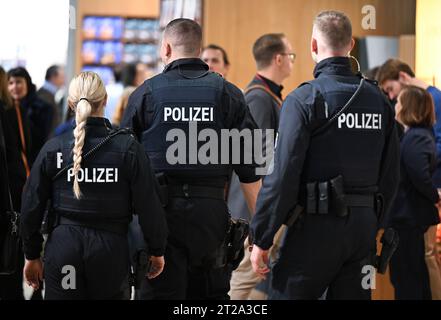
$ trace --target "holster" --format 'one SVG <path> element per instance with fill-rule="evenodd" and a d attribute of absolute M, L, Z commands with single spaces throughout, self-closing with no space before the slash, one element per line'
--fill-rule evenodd
<path fill-rule="evenodd" d="M 332 200 L 331 203 L 332 211 L 338 216 L 342 217 L 346 216 L 349 212 L 348 208 L 345 194 L 344 190 L 343 177 L 340 175 L 335 178 L 330 180 L 331 190 L 331 196 Z"/>
<path fill-rule="evenodd" d="M 130 276 L 129 280 L 129 284 L 136 289 L 140 289 L 141 283 L 146 277 L 149 270 L 151 266 L 151 262 L 150 257 L 145 249 L 139 249 L 135 254 L 133 258 L 134 264 L 133 269 L 134 269 Z"/>
<path fill-rule="evenodd" d="M 246 220 L 240 219 L 234 219 L 230 218 L 230 226 L 224 241 L 219 249 L 215 251 L 213 265 L 210 267 L 219 268 L 223 267 L 229 264 L 232 268 L 234 271 L 239 265 L 243 258 L 244 254 L 244 240 L 248 237 L 249 233 L 249 224 Z"/>
<path fill-rule="evenodd" d="M 397 231 L 392 228 L 387 228 L 384 232 L 381 239 L 382 247 L 381 251 L 380 256 L 377 256 L 376 267 L 378 273 L 383 274 L 385 273 L 390 260 L 397 248 L 399 243 L 399 237 Z"/>

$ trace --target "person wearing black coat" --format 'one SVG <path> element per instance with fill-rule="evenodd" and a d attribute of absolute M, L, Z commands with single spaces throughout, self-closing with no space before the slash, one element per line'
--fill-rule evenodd
<path fill-rule="evenodd" d="M 15 107 L 19 106 L 29 120 L 29 127 L 31 138 L 31 144 L 26 147 L 29 154 L 28 163 L 30 169 L 39 152 L 42 147 L 48 139 L 53 127 L 53 121 L 54 113 L 52 107 L 45 101 L 38 97 L 36 89 L 27 70 L 21 67 L 17 67 L 8 71 L 9 90 L 14 101 L 14 105 Z"/>
<path fill-rule="evenodd" d="M 403 90 L 399 97 L 396 106 L 396 118 L 406 128 L 401 141 L 401 174 L 399 190 L 393 208 L 387 221 L 387 225 L 397 230 L 400 240 L 397 250 L 391 259 L 390 266 L 391 281 L 395 289 L 395 296 L 397 300 L 431 300 L 430 284 L 427 267 L 425 262 L 424 235 L 429 226 L 438 224 L 440 222 L 436 205 L 439 203 L 439 194 L 432 181 L 432 177 L 437 165 L 435 140 L 432 127 L 435 120 L 435 114 L 432 97 L 426 91 L 416 87 L 410 87 Z"/>

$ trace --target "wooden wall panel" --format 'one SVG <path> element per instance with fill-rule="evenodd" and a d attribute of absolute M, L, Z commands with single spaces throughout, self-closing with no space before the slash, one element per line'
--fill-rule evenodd
<path fill-rule="evenodd" d="M 229 80 L 243 88 L 255 73 L 255 67 L 251 52 L 251 48 L 255 40 L 262 34 L 272 32 L 284 32 L 293 45 L 297 58 L 292 76 L 285 82 L 286 88 L 285 94 L 302 82 L 311 78 L 313 67 L 309 49 L 313 18 L 321 11 L 327 9 L 343 10 L 352 20 L 355 37 L 374 35 L 396 36 L 415 33 L 415 0 L 271 0 L 204 0 L 204 44 L 215 43 L 224 47 L 228 52 L 232 64 L 229 76 Z M 362 9 L 363 5 L 373 5 L 376 9 L 376 30 L 363 30 L 361 23 L 363 18 Z"/>

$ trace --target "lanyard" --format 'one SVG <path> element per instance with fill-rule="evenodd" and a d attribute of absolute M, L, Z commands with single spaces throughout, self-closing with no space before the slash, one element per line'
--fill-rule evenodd
<path fill-rule="evenodd" d="M 22 159 L 26 172 L 26 177 L 29 177 L 30 171 L 26 155 L 26 142 L 24 134 L 22 118 L 20 108 L 18 104 L 16 102 L 15 107 L 15 109 L 17 117 L 17 120 L 19 128 L 20 137 L 22 146 L 21 155 Z"/>

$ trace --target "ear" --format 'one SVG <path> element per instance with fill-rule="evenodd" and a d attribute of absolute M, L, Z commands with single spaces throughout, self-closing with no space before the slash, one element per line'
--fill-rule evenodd
<path fill-rule="evenodd" d="M 165 47 L 166 51 L 166 55 L 167 57 L 171 57 L 172 53 L 172 49 L 170 44 L 168 43 L 166 43 L 166 49 Z"/>
<path fill-rule="evenodd" d="M 400 71 L 399 74 L 399 79 L 398 79 L 400 83 L 405 84 L 407 84 L 412 77 L 410 75 L 403 71 Z"/>
<path fill-rule="evenodd" d="M 355 45 L 355 41 L 353 37 L 351 40 L 350 48 L 349 52 L 351 52 L 353 49 Z"/>
<path fill-rule="evenodd" d="M 313 36 L 311 39 L 311 52 L 316 53 L 314 54 L 318 54 L 318 46 L 317 41 Z"/>
<path fill-rule="evenodd" d="M 103 102 L 103 107 L 104 109 L 107 105 L 108 97 L 107 93 L 106 95 Z"/>
<path fill-rule="evenodd" d="M 283 59 L 281 54 L 276 54 L 274 60 L 275 58 L 275 63 L 278 67 L 279 66 L 283 64 Z"/>

